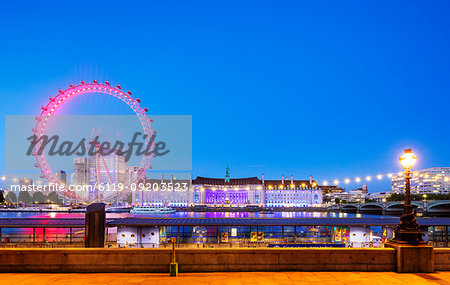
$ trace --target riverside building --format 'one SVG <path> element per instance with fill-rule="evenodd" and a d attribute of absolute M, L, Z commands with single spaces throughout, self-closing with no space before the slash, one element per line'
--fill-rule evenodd
<path fill-rule="evenodd" d="M 160 179 L 145 179 L 143 183 L 139 183 L 135 186 L 130 186 L 129 190 L 132 188 L 136 190 L 132 192 L 132 204 L 136 206 L 158 206 L 185 207 L 189 205 L 189 180 L 180 180 L 171 175 L 169 179 L 165 179 L 163 174 Z M 142 191 L 141 187 L 146 189 Z"/>
<path fill-rule="evenodd" d="M 412 172 L 411 179 L 411 194 L 450 194 L 450 167 L 434 167 Z M 391 180 L 392 186 L 392 193 L 404 193 L 405 185 L 405 178 L 403 174 L 392 176 Z"/>
<path fill-rule="evenodd" d="M 256 205 L 260 206 L 264 206 L 264 195 L 263 186 L 261 180 L 256 177 L 232 179 L 228 177 L 228 179 L 218 178 L 197 177 L 196 179 L 192 181 L 192 204 L 197 205 L 217 206 L 221 205 L 238 206 Z"/>
<path fill-rule="evenodd" d="M 265 205 L 269 207 L 316 207 L 321 206 L 323 202 L 322 197 L 322 191 L 316 181 L 315 182 L 311 175 L 309 180 L 294 180 L 293 176 L 291 175 L 290 179 L 285 179 L 283 175 L 280 180 L 264 180 L 264 174 L 262 182 L 264 186 Z"/>
<path fill-rule="evenodd" d="M 315 207 L 322 204 L 322 191 L 317 183 L 311 176 L 309 180 L 294 180 L 293 176 L 286 180 L 283 175 L 280 180 L 265 180 L 263 173 L 262 178 L 254 177 L 232 179 L 229 175 L 228 167 L 225 178 L 216 178 L 198 177 L 192 181 L 190 205 L 221 206 L 229 206 L 233 207 L 248 206 L 287 207 Z"/>

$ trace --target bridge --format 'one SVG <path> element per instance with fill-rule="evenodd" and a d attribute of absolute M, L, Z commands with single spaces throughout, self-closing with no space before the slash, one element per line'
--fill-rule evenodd
<path fill-rule="evenodd" d="M 403 210 L 404 201 L 398 201 L 394 202 L 384 202 L 356 203 L 337 204 L 326 208 L 329 210 L 338 210 L 343 212 L 356 213 L 374 213 L 378 214 L 401 213 Z M 429 215 L 450 216 L 450 200 L 437 200 L 435 201 L 412 201 L 411 203 L 416 212 L 420 212 L 424 214 Z"/>

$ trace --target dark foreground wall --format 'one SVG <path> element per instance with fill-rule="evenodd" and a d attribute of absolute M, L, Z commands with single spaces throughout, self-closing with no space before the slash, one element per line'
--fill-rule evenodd
<path fill-rule="evenodd" d="M 181 249 L 177 250 L 177 259 L 180 272 L 237 271 L 395 271 L 395 250 L 391 248 L 383 249 Z M 0 272 L 169 272 L 169 263 L 171 259 L 171 249 L 110 249 L 86 248 L 80 249 L 73 248 L 69 249 L 0 249 Z"/>

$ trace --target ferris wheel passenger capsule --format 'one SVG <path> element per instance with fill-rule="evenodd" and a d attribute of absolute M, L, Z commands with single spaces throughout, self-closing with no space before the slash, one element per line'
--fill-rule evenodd
<path fill-rule="evenodd" d="M 151 123 L 153 123 L 155 121 L 151 118 L 150 118 L 147 120 Z"/>
<path fill-rule="evenodd" d="M 118 84 L 115 86 L 119 89 L 121 89 L 121 86 Z"/>
<path fill-rule="evenodd" d="M 148 112 L 148 109 L 146 107 L 142 110 L 144 110 L 144 112 Z"/>
<path fill-rule="evenodd" d="M 135 101 L 139 103 L 141 103 L 141 102 L 140 98 L 136 98 Z"/>
<path fill-rule="evenodd" d="M 110 85 L 109 81 L 105 81 L 105 85 L 109 85 L 108 86 Z"/>
<path fill-rule="evenodd" d="M 61 89 L 58 90 L 59 93 L 63 93 L 63 90 Z"/>
<path fill-rule="evenodd" d="M 36 122 L 37 121 L 40 121 L 42 119 L 40 118 L 42 117 L 39 116 L 35 117 Z"/>
<path fill-rule="evenodd" d="M 87 83 L 85 81 L 81 81 L 81 84 L 84 85 Z"/>
<path fill-rule="evenodd" d="M 127 94 L 131 96 L 132 94 L 130 90 L 129 91 L 128 89 Z"/>
<path fill-rule="evenodd" d="M 96 84 L 99 82 L 95 79 L 94 78 L 93 83 L 97 83 Z"/>
<path fill-rule="evenodd" d="M 34 167 L 38 167 L 37 168 L 40 166 L 38 165 L 40 164 L 36 163 L 35 162 Z"/>
<path fill-rule="evenodd" d="M 42 175 L 41 173 L 40 178 L 46 178 L 46 177 L 43 173 Z"/>
<path fill-rule="evenodd" d="M 69 87 L 72 88 L 75 86 L 73 84 L 69 84 Z"/>

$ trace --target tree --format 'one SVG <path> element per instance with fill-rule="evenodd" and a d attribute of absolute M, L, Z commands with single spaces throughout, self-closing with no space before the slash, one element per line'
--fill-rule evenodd
<path fill-rule="evenodd" d="M 19 202 L 31 204 L 33 201 L 33 200 L 31 196 L 28 191 L 20 191 L 19 196 L 18 195 Z"/>
<path fill-rule="evenodd" d="M 132 204 L 132 194 L 130 193 L 125 200 L 127 202 L 130 204 Z"/>
<path fill-rule="evenodd" d="M 32 196 L 33 202 L 34 203 L 46 203 L 47 201 L 47 196 L 42 193 L 43 192 L 38 191 L 34 193 L 33 194 L 33 198 Z"/>
<path fill-rule="evenodd" d="M 4 192 L 3 190 L 0 190 L 0 204 L 4 204 L 5 203 Z"/>
<path fill-rule="evenodd" d="M 395 193 L 393 194 L 391 194 L 387 199 L 387 201 L 391 202 L 396 201 L 404 201 L 405 199 L 405 194 Z"/>
<path fill-rule="evenodd" d="M 11 191 L 9 191 L 5 197 L 5 202 L 8 203 L 16 203 L 17 201 L 17 197 L 15 193 Z"/>
<path fill-rule="evenodd" d="M 48 197 L 48 201 L 49 199 L 52 203 L 61 204 L 62 202 L 62 200 L 55 191 L 51 192 L 47 195 Z"/>

